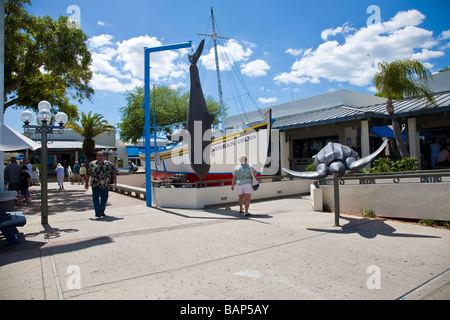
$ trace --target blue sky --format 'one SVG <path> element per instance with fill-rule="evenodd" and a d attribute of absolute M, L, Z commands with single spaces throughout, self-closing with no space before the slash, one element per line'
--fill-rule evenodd
<path fill-rule="evenodd" d="M 95 91 L 92 101 L 83 101 L 78 110 L 85 112 L 92 110 L 103 115 L 108 122 L 115 124 L 121 121 L 119 109 L 126 105 L 123 92 L 143 83 L 143 48 L 188 41 L 192 41 L 194 49 L 203 38 L 196 33 L 211 33 L 210 8 L 213 6 L 219 35 L 230 39 L 219 41 L 219 49 L 234 60 L 220 60 L 224 97 L 230 115 L 255 109 L 253 101 L 261 108 L 336 90 L 345 89 L 374 95 L 372 79 L 379 61 L 389 61 L 410 57 L 421 60 L 433 73 L 450 65 L 450 25 L 448 18 L 450 0 L 412 1 L 361 1 L 239 0 L 216 1 L 210 0 L 131 0 L 127 1 L 107 0 L 33 0 L 29 11 L 38 16 L 49 15 L 56 19 L 60 15 L 69 16 L 80 22 L 83 30 L 90 38 L 88 44 L 93 56 L 92 70 L 94 74 L 91 84 Z M 166 85 L 189 90 L 189 82 L 187 49 L 151 54 L 151 84 Z M 199 66 L 204 94 L 213 96 L 218 100 L 217 85 L 211 41 L 208 37 Z M 20 111 L 9 108 L 5 114 L 5 123 L 20 131 L 22 125 L 18 119 Z"/>

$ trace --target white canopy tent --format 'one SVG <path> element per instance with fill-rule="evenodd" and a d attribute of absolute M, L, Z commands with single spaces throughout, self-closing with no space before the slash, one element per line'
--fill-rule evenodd
<path fill-rule="evenodd" d="M 0 151 L 15 151 L 28 149 L 35 150 L 41 147 L 41 144 L 34 141 L 4 124 L 1 124 L 0 148 Z"/>
<path fill-rule="evenodd" d="M 2 160 L 0 164 L 0 180 L 4 181 L 4 160 L 3 153 L 10 151 L 15 151 L 27 149 L 35 150 L 41 147 L 41 144 L 34 141 L 21 134 L 2 123 L 0 133 L 0 152 L 2 156 Z M 0 192 L 4 192 L 4 184 L 0 182 Z"/>

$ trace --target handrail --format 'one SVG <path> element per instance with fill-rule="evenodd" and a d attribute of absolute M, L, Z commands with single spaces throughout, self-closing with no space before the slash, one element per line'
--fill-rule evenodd
<path fill-rule="evenodd" d="M 432 178 L 450 177 L 450 169 L 436 169 L 434 170 L 427 170 L 409 171 L 399 172 L 377 173 L 350 173 L 338 179 L 345 183 L 345 180 L 360 180 L 360 184 L 368 184 L 367 180 L 386 179 L 393 179 L 395 183 L 399 183 L 401 178 L 422 178 L 421 182 L 441 182 L 441 179 L 427 179 Z M 199 188 L 206 187 L 212 184 L 219 184 L 221 187 L 227 183 L 231 183 L 232 179 L 211 180 L 191 182 L 174 182 L 170 179 L 164 180 L 151 180 L 152 186 L 159 188 L 163 186 L 170 187 Z M 299 180 L 300 178 L 289 175 L 273 175 L 267 176 L 264 175 L 256 177 L 258 181 L 272 180 L 276 178 L 276 181 L 287 180 Z M 333 177 L 329 176 L 319 182 L 329 181 L 333 181 Z M 318 180 L 311 180 L 317 184 Z"/>
<path fill-rule="evenodd" d="M 160 187 L 164 185 L 170 187 L 172 186 L 179 187 L 197 188 L 206 187 L 212 184 L 218 184 L 221 186 L 225 185 L 225 183 L 231 183 L 232 179 L 210 180 L 205 181 L 187 182 L 173 182 L 170 178 L 165 180 L 152 180 L 151 182 L 153 187 Z M 300 178 L 294 177 L 287 175 L 267 175 L 262 176 L 257 176 L 256 179 L 260 182 L 266 180 L 273 179 L 277 179 L 277 181 L 285 179 L 289 180 L 298 179 Z"/>
<path fill-rule="evenodd" d="M 345 176 L 339 178 L 339 179 L 343 185 L 346 180 L 360 180 L 360 184 L 366 184 L 375 183 L 374 181 L 378 179 L 393 179 L 393 183 L 399 183 L 400 179 L 415 178 L 420 178 L 420 183 L 435 182 L 442 182 L 442 177 L 450 177 L 450 169 L 438 169 L 436 170 L 423 170 L 411 171 L 399 172 L 377 173 L 352 173 Z M 320 181 L 320 182 L 327 181 L 333 181 L 335 178 L 329 177 Z M 318 180 L 313 181 L 317 184 Z M 373 182 L 369 182 L 369 180 L 373 180 Z"/>

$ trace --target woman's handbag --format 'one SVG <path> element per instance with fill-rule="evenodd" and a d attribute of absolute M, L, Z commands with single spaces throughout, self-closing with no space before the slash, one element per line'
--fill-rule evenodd
<path fill-rule="evenodd" d="M 252 186 L 254 191 L 258 190 L 258 189 L 260 185 L 258 181 L 252 173 Z"/>

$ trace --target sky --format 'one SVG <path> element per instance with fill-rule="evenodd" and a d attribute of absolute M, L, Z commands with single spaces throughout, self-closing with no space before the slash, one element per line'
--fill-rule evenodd
<path fill-rule="evenodd" d="M 372 95 L 376 92 L 373 84 L 378 62 L 414 58 L 422 62 L 434 73 L 450 65 L 450 23 L 448 19 L 450 0 L 413 1 L 399 0 L 344 1 L 260 0 L 138 0 L 33 0 L 28 10 L 36 16 L 48 15 L 56 19 L 62 14 L 78 22 L 89 38 L 87 44 L 93 59 L 91 85 L 95 91 L 93 98 L 78 105 L 79 112 L 93 111 L 103 115 L 108 122 L 115 125 L 121 121 L 120 108 L 126 106 L 125 92 L 144 84 L 144 48 L 192 41 L 193 48 L 152 53 L 150 58 L 151 74 L 151 85 L 165 85 L 189 91 L 189 63 L 187 54 L 193 52 L 201 40 L 205 38 L 205 48 L 198 64 L 204 93 L 219 101 L 214 55 L 211 38 L 197 34 L 212 34 L 211 10 L 213 6 L 217 35 L 228 39 L 218 39 L 219 56 L 224 102 L 228 109 L 228 115 L 252 111 L 336 90 L 344 89 Z M 20 110 L 10 108 L 5 111 L 5 123 L 22 133 L 22 124 L 19 119 Z"/>

